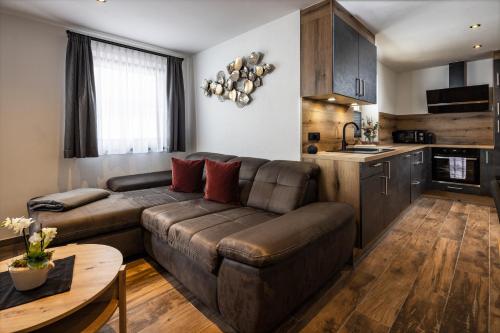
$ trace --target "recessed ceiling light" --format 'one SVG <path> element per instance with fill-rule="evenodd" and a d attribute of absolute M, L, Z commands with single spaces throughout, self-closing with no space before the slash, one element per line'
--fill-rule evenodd
<path fill-rule="evenodd" d="M 478 49 L 482 47 L 482 45 L 480 44 L 477 44 L 473 45 L 474 50 L 475 49 Z"/>
<path fill-rule="evenodd" d="M 476 29 L 482 26 L 480 25 L 482 24 L 476 23 L 478 24 L 474 24 L 469 26 L 471 30 L 472 29 Z"/>
<path fill-rule="evenodd" d="M 358 106 L 358 104 L 356 103 L 351 103 L 351 106 Z"/>
<path fill-rule="evenodd" d="M 337 100 L 336 99 L 335 97 L 331 97 L 327 99 L 329 100 L 328 101 L 332 102 Z"/>
<path fill-rule="evenodd" d="M 108 0 L 95 0 L 99 3 L 104 3 Z"/>

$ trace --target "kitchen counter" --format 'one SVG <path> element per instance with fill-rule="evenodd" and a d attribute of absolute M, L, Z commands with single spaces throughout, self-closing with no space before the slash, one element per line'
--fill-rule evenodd
<path fill-rule="evenodd" d="M 391 145 L 370 146 L 372 147 L 383 148 L 390 148 L 395 150 L 387 152 L 374 154 L 347 153 L 341 152 L 327 152 L 323 151 L 316 154 L 302 154 L 302 158 L 311 160 L 321 159 L 356 162 L 367 162 L 382 159 L 396 155 L 402 154 L 428 147 L 445 148 L 469 148 L 490 150 L 494 149 L 494 145 L 471 145 L 431 144 L 395 144 Z M 359 145 L 356 147 L 371 147 L 367 145 Z"/>

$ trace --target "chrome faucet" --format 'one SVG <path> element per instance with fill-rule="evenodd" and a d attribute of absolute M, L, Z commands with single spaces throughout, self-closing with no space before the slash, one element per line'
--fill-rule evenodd
<path fill-rule="evenodd" d="M 345 134 L 346 128 L 347 126 L 352 124 L 353 125 L 355 126 L 356 130 L 358 130 L 360 129 L 358 125 L 354 122 L 347 122 L 343 127 L 342 136 L 341 151 L 343 151 L 347 150 L 347 147 L 348 145 L 345 139 L 346 133 Z"/>

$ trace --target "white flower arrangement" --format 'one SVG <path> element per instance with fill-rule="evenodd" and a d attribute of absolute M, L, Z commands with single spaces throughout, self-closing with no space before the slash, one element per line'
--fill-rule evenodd
<path fill-rule="evenodd" d="M 0 225 L 1 226 L 11 230 L 15 233 L 23 237 L 25 245 L 26 252 L 22 259 L 15 260 L 10 266 L 17 267 L 44 268 L 48 265 L 52 257 L 52 251 L 45 251 L 49 245 L 57 235 L 57 228 L 43 228 L 39 231 L 33 232 L 30 236 L 29 228 L 35 221 L 30 218 L 19 217 L 21 218 L 6 218 Z"/>

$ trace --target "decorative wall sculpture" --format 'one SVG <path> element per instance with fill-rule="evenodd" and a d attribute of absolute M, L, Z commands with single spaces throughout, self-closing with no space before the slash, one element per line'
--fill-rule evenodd
<path fill-rule="evenodd" d="M 247 57 L 238 57 L 232 62 L 226 66 L 228 77 L 224 71 L 219 71 L 215 80 L 204 79 L 202 87 L 206 96 L 216 95 L 220 101 L 230 100 L 236 103 L 239 107 L 243 107 L 247 105 L 251 102 L 251 93 L 263 84 L 262 80 L 265 75 L 272 72 L 274 68 L 273 64 L 261 63 L 263 55 L 259 52 L 253 52 Z"/>

